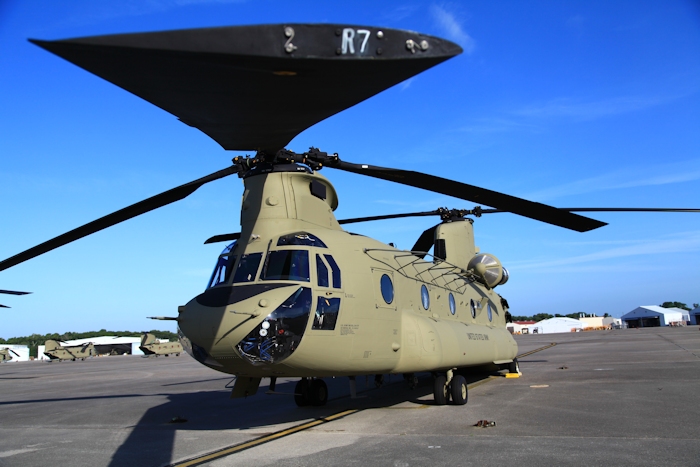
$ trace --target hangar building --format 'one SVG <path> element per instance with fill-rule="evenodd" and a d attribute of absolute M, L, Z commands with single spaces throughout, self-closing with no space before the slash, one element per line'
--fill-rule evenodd
<path fill-rule="evenodd" d="M 626 322 L 629 328 L 669 326 L 684 324 L 690 320 L 689 312 L 679 308 L 666 308 L 652 305 L 650 306 L 641 306 L 623 315 L 621 319 Z"/>
<path fill-rule="evenodd" d="M 140 348 L 141 337 L 100 336 L 96 337 L 72 340 L 68 341 L 62 341 L 60 345 L 69 346 L 81 345 L 90 343 L 94 344 L 97 353 L 101 355 L 113 353 L 118 354 L 144 355 Z M 50 360 L 44 355 L 45 346 L 41 344 L 38 348 L 38 360 Z"/>
<path fill-rule="evenodd" d="M 690 316 L 690 323 L 696 325 L 700 325 L 700 307 L 698 307 L 693 310 L 689 312 Z"/>
<path fill-rule="evenodd" d="M 529 334 L 537 333 L 539 334 L 546 333 L 556 333 L 577 331 L 581 331 L 587 325 L 580 320 L 564 317 L 556 317 L 540 321 L 527 327 Z"/>

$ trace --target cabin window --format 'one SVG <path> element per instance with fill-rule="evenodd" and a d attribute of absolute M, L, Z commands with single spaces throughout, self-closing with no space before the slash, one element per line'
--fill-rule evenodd
<path fill-rule="evenodd" d="M 382 296 L 384 300 L 387 304 L 392 304 L 394 297 L 394 288 L 391 279 L 387 274 L 383 274 L 380 280 L 380 288 Z"/>
<path fill-rule="evenodd" d="M 210 288 L 220 284 L 228 282 L 237 256 L 232 254 L 236 246 L 236 241 L 230 244 L 223 250 L 218 259 L 214 270 L 207 287 Z"/>
<path fill-rule="evenodd" d="M 334 298 L 318 297 L 316 310 L 315 313 L 313 325 L 313 329 L 324 330 L 335 330 L 340 303 L 340 298 Z"/>
<path fill-rule="evenodd" d="M 472 298 L 470 301 L 470 306 L 472 318 L 476 318 L 476 313 L 478 304 Z"/>
<path fill-rule="evenodd" d="M 319 287 L 329 287 L 328 271 L 327 267 L 321 258 L 320 255 L 316 255 L 317 277 L 317 282 Z"/>
<path fill-rule="evenodd" d="M 298 232 L 282 236 L 278 239 L 277 246 L 312 246 L 322 248 L 327 248 L 325 244 L 317 237 L 315 235 L 304 232 Z"/>
<path fill-rule="evenodd" d="M 456 311 L 456 305 L 454 297 L 452 293 L 449 293 L 448 299 L 450 312 L 453 315 L 455 315 Z"/>
<path fill-rule="evenodd" d="M 288 280 L 310 282 L 308 250 L 277 250 L 268 253 L 261 277 L 262 280 Z"/>
<path fill-rule="evenodd" d="M 257 271 L 262 258 L 262 253 L 251 253 L 253 254 L 243 255 L 240 260 L 236 269 L 233 282 L 235 283 L 248 282 L 254 281 L 257 274 Z"/>
<path fill-rule="evenodd" d="M 490 303 L 487 306 L 487 315 L 490 322 L 492 321 L 492 311 Z"/>
<path fill-rule="evenodd" d="M 429 310 L 428 309 L 430 305 L 430 299 L 428 290 L 425 284 L 424 283 L 421 287 L 421 299 L 422 305 L 425 310 Z"/>
<path fill-rule="evenodd" d="M 337 264 L 332 256 L 324 253 L 324 256 L 331 268 L 332 274 L 333 288 L 341 288 L 341 275 L 340 270 Z"/>

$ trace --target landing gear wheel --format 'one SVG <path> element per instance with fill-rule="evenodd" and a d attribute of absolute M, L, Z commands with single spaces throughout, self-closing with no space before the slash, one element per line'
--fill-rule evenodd
<path fill-rule="evenodd" d="M 295 392 L 294 399 L 297 406 L 300 407 L 308 406 L 310 402 L 309 401 L 309 386 L 307 378 L 303 378 L 296 384 L 294 392 Z"/>
<path fill-rule="evenodd" d="M 465 378 L 461 375 L 455 375 L 451 381 L 450 388 L 450 392 L 453 404 L 458 405 L 466 405 L 468 398 L 468 391 L 467 384 Z"/>
<path fill-rule="evenodd" d="M 519 371 L 517 359 L 515 359 L 510 363 L 509 364 L 508 369 L 509 373 L 518 373 Z"/>
<path fill-rule="evenodd" d="M 449 392 L 446 383 L 447 380 L 445 375 L 440 375 L 435 377 L 434 382 L 434 401 L 436 405 L 446 405 L 449 398 Z"/>
<path fill-rule="evenodd" d="M 310 402 L 312 406 L 322 406 L 326 404 L 328 397 L 328 391 L 326 383 L 320 379 L 315 379 L 311 381 L 309 395 Z"/>

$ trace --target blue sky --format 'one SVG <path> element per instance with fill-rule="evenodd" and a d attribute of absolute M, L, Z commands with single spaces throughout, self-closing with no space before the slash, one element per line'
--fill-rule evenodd
<path fill-rule="evenodd" d="M 0 255 L 3 259 L 117 209 L 228 166 L 233 155 L 171 115 L 27 42 L 26 38 L 57 39 L 94 35 L 244 24 L 311 22 L 369 25 L 414 30 L 454 40 L 465 49 L 461 55 L 305 131 L 288 145 L 299 153 L 314 145 L 350 161 L 426 172 L 561 207 L 700 207 L 700 7 L 693 1 L 438 2 L 212 1 L 1 1 L 0 8 Z M 0 289 L 31 290 L 33 295 L 0 297 L 12 309 L 2 311 L 1 338 L 35 333 L 119 329 L 175 328 L 171 323 L 149 321 L 146 316 L 175 314 L 177 307 L 203 291 L 222 245 L 202 245 L 209 236 L 238 230 L 242 181 L 233 176 L 205 186 L 185 200 L 124 223 L 0 273 Z M 488 215 L 476 220 L 476 240 L 482 251 L 497 255 L 512 274 L 509 283 L 499 288 L 515 315 L 585 312 L 619 316 L 641 305 L 659 304 L 665 301 L 700 302 L 700 214 L 593 214 L 610 225 L 588 233 L 577 233 L 509 214 Z M 470 208 L 473 204 L 425 191 L 325 169 L 340 195 L 338 219 L 446 207 Z M 418 218 L 353 225 L 350 229 L 410 249 L 418 235 L 438 219 Z"/>

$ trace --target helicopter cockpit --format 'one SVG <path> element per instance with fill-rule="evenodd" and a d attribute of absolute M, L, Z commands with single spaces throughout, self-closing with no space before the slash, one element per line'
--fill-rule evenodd
<path fill-rule="evenodd" d="M 316 285 L 322 289 L 340 289 L 342 285 L 340 268 L 331 254 L 324 251 L 328 248 L 323 241 L 314 235 L 306 232 L 296 232 L 280 236 L 275 244 L 277 248 L 267 252 L 263 262 L 263 253 L 236 254 L 237 242 L 230 243 L 220 254 L 207 288 L 223 285 L 235 286 L 243 283 L 261 281 L 291 281 L 303 283 L 288 298 L 237 344 L 236 348 L 242 357 L 254 364 L 274 363 L 288 357 L 297 348 L 306 329 L 313 303 L 313 296 L 311 268 L 316 265 Z M 318 296 L 311 330 L 334 331 L 340 306 L 340 298 L 330 297 L 323 293 Z"/>

